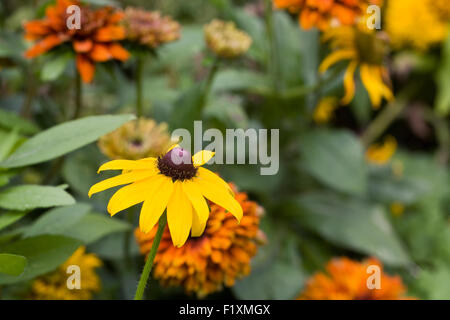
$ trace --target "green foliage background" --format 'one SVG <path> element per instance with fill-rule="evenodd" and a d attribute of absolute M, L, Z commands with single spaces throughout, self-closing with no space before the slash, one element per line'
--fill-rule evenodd
<path fill-rule="evenodd" d="M 372 110 L 367 95 L 360 82 L 352 106 L 340 108 L 334 120 L 326 125 L 316 125 L 311 117 L 317 102 L 325 95 L 342 95 L 342 71 L 337 68 L 334 75 L 320 76 L 316 69 L 328 50 L 320 41 L 318 31 L 301 31 L 295 19 L 284 12 L 265 10 L 267 3 L 260 1 L 199 0 L 193 1 L 157 0 L 153 1 L 132 0 L 113 2 L 120 6 L 135 5 L 169 14 L 182 23 L 181 39 L 158 50 L 158 57 L 146 57 L 144 72 L 144 114 L 169 123 L 171 128 L 189 127 L 194 119 L 203 119 L 203 128 L 280 128 L 280 172 L 274 176 L 260 176 L 258 166 L 241 165 L 213 167 L 227 180 L 234 182 L 266 209 L 262 227 L 268 237 L 268 244 L 262 247 L 252 261 L 252 273 L 232 287 L 210 297 L 217 298 L 233 297 L 241 299 L 293 299 L 303 288 L 307 277 L 322 269 L 329 259 L 340 255 L 359 259 L 375 255 L 384 263 L 388 272 L 400 274 L 409 289 L 409 294 L 424 299 L 450 299 L 449 153 L 450 39 L 441 47 L 423 55 L 413 52 L 393 52 L 390 58 L 393 62 L 407 54 L 418 61 L 406 82 L 393 81 L 398 103 L 407 105 L 403 112 L 382 134 L 393 134 L 399 142 L 399 148 L 390 164 L 381 167 L 369 164 L 364 157 L 366 146 L 360 138 L 380 112 Z M 133 296 L 140 269 L 129 270 L 124 260 L 125 250 L 130 252 L 135 261 L 142 262 L 135 244 L 124 250 L 123 239 L 137 222 L 118 218 L 110 219 L 106 212 L 107 192 L 89 200 L 86 195 L 89 187 L 100 179 L 96 174 L 99 164 L 107 160 L 92 142 L 133 118 L 135 101 L 132 59 L 124 64 L 110 63 L 98 65 L 94 84 L 84 86 L 85 118 L 68 122 L 74 106 L 72 100 L 75 70 L 72 55 L 48 54 L 33 60 L 25 60 L 22 54 L 29 44 L 22 39 L 21 23 L 40 15 L 47 1 L 5 1 L 0 2 L 0 288 L 3 299 L 20 299 L 25 297 L 31 279 L 53 270 L 62 263 L 83 243 L 106 262 L 100 271 L 104 288 L 97 298 L 129 299 Z M 203 40 L 203 24 L 213 18 L 231 20 L 252 36 L 253 44 L 245 58 L 222 64 L 215 78 L 204 109 L 198 108 L 203 80 L 212 62 Z M 408 120 L 416 102 L 423 106 L 422 122 L 430 129 L 426 137 L 417 134 Z M 155 280 L 147 298 L 185 298 L 182 289 L 160 289 Z M 389 207 L 394 201 L 405 205 L 405 212 L 400 216 L 391 215 Z M 400 177 L 393 174 L 392 163 L 403 164 L 403 173 Z M 114 3 L 107 0 L 85 1 L 101 5 Z"/>

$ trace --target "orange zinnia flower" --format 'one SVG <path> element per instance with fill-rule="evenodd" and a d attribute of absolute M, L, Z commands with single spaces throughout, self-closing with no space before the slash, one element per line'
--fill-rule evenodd
<path fill-rule="evenodd" d="M 95 63 L 107 61 L 113 59 L 124 61 L 128 59 L 129 54 L 117 41 L 121 40 L 125 38 L 125 30 L 119 23 L 123 17 L 123 13 L 115 11 L 113 8 L 105 7 L 95 10 L 87 6 L 83 6 L 76 0 L 57 0 L 56 5 L 46 7 L 46 15 L 44 19 L 30 21 L 24 24 L 26 39 L 38 41 L 35 45 L 25 52 L 26 58 L 33 58 L 42 54 L 66 42 L 71 42 L 72 47 L 76 54 L 76 64 L 79 71 L 84 82 L 91 82 L 95 72 Z M 72 5 L 78 5 L 81 9 L 81 29 L 69 29 L 67 26 L 67 20 L 69 16 L 66 12 L 67 8 Z"/>
<path fill-rule="evenodd" d="M 341 25 L 352 25 L 356 23 L 358 17 L 362 16 L 368 5 L 374 4 L 379 5 L 382 0 L 274 0 L 274 3 L 277 8 L 283 8 L 295 13 L 299 13 L 299 22 L 304 29 L 309 29 L 315 26 L 322 30 L 326 30 L 332 22 Z"/>
<path fill-rule="evenodd" d="M 361 263 L 345 257 L 333 259 L 326 265 L 326 273 L 322 272 L 318 272 L 308 280 L 305 291 L 300 295 L 299 299 L 310 300 L 395 300 L 412 299 L 404 296 L 406 289 L 400 277 L 398 276 L 390 276 L 384 273 L 382 264 L 376 258 L 371 258 Z M 368 280 L 375 272 L 369 266 L 376 266 L 380 269 L 379 288 L 368 288 Z"/>
<path fill-rule="evenodd" d="M 154 276 L 161 281 L 163 285 L 172 286 L 183 286 L 187 293 L 196 293 L 199 298 L 221 289 L 224 285 L 228 287 L 233 285 L 236 279 L 247 275 L 250 271 L 250 260 L 256 253 L 258 244 L 264 242 L 265 236 L 259 228 L 260 217 L 264 210 L 255 202 L 248 200 L 246 192 L 237 192 L 235 197 L 243 209 L 243 216 L 239 225 L 234 217 L 220 206 L 210 203 L 211 213 L 204 233 L 199 237 L 189 237 L 184 246 L 180 248 L 173 246 L 168 228 L 165 229 L 154 263 Z M 155 227 L 147 235 L 137 228 L 135 234 L 141 253 L 146 254 L 150 251 L 157 228 Z M 229 185 L 235 190 L 235 186 Z"/>

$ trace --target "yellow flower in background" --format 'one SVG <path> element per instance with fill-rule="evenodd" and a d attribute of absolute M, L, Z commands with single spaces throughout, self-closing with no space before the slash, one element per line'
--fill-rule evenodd
<path fill-rule="evenodd" d="M 345 257 L 332 259 L 326 266 L 326 272 L 319 272 L 312 276 L 307 282 L 306 287 L 298 299 L 305 300 L 397 300 L 414 299 L 405 295 L 406 289 L 400 277 L 398 276 L 390 276 L 383 272 L 383 265 L 374 257 L 362 262 L 355 261 Z M 379 267 L 381 271 L 380 278 L 381 287 L 378 289 L 369 289 L 367 285 L 368 277 L 372 274 L 368 271 L 368 267 L 374 265 Z"/>
<path fill-rule="evenodd" d="M 401 216 L 403 213 L 405 209 L 404 205 L 402 203 L 398 202 L 392 202 L 390 206 L 390 212 L 395 216 Z"/>
<path fill-rule="evenodd" d="M 227 22 L 215 19 L 208 24 L 204 26 L 204 34 L 206 43 L 211 50 L 220 57 L 225 58 L 235 58 L 242 55 L 247 52 L 251 45 L 252 41 L 251 37 L 246 33 L 236 28 L 235 24 L 232 22 Z"/>
<path fill-rule="evenodd" d="M 378 33 L 363 27 L 364 23 L 361 23 L 360 27 L 342 27 L 332 28 L 324 33 L 323 40 L 329 42 L 333 51 L 324 59 L 319 68 L 319 72 L 323 73 L 336 63 L 344 60 L 349 61 L 344 77 L 344 82 L 345 94 L 341 101 L 342 104 L 349 104 L 354 97 L 355 93 L 355 82 L 354 75 L 358 67 L 362 82 L 368 93 L 371 102 L 374 108 L 379 108 L 383 98 L 389 101 L 394 99 L 393 94 L 387 83 L 390 79 L 387 70 L 383 65 L 383 61 L 386 55 L 387 47 L 385 40 L 380 37 Z"/>
<path fill-rule="evenodd" d="M 206 198 L 226 209 L 235 216 L 239 222 L 243 214 L 242 208 L 235 198 L 228 184 L 215 174 L 207 169 L 200 167 L 214 157 L 214 152 L 204 150 L 197 153 L 192 157 L 188 151 L 176 145 L 163 156 L 158 158 L 151 157 L 138 160 L 115 160 L 105 163 L 99 168 L 99 172 L 106 170 L 122 170 L 122 174 L 100 182 L 91 187 L 89 191 L 89 197 L 96 193 L 121 185 L 126 185 L 117 191 L 110 199 L 107 209 L 112 216 L 119 212 L 139 203 L 143 202 L 139 224 L 142 232 L 147 233 L 151 231 L 167 207 L 167 221 L 174 246 L 181 247 L 186 241 L 190 232 L 193 237 L 201 236 L 206 226 L 209 214 L 209 209 Z"/>
<path fill-rule="evenodd" d="M 332 117 L 333 117 L 334 111 L 338 106 L 339 102 L 337 98 L 335 97 L 325 97 L 320 100 L 314 111 L 313 118 L 316 123 L 321 124 L 329 122 Z"/>
<path fill-rule="evenodd" d="M 40 277 L 33 281 L 31 289 L 31 299 L 40 300 L 87 300 L 92 299 L 93 294 L 101 290 L 101 282 L 99 276 L 96 274 L 95 269 L 101 266 L 102 262 L 96 255 L 85 253 L 85 247 L 79 247 L 68 260 L 55 271 L 44 276 Z M 68 289 L 67 285 L 67 281 L 70 274 L 67 273 L 68 267 L 74 265 L 79 266 L 81 275 L 80 278 L 80 289 Z"/>
<path fill-rule="evenodd" d="M 397 142 L 395 138 L 389 135 L 382 143 L 373 144 L 367 149 L 366 153 L 366 157 L 367 161 L 374 164 L 383 165 L 387 163 L 391 159 L 395 152 L 397 148 Z"/>
<path fill-rule="evenodd" d="M 112 159 L 121 159 L 136 160 L 149 157 L 155 157 L 162 154 L 177 142 L 172 141 L 168 129 L 168 125 L 164 122 L 159 124 L 152 119 L 142 117 L 137 120 L 128 122 L 119 128 L 99 139 L 98 145 L 103 154 Z"/>
<path fill-rule="evenodd" d="M 154 277 L 160 280 L 164 286 L 182 286 L 187 293 L 195 293 L 199 298 L 222 289 L 223 286 L 229 287 L 234 285 L 235 280 L 250 274 L 250 260 L 257 253 L 258 245 L 265 242 L 265 236 L 259 228 L 260 218 L 264 211 L 257 203 L 249 200 L 246 193 L 237 191 L 234 186 L 229 184 L 236 193 L 236 199 L 243 208 L 243 216 L 239 225 L 222 207 L 210 202 L 211 212 L 204 234 L 197 238 L 190 237 L 182 248 L 177 248 L 172 245 L 169 231 L 166 227 L 159 249 L 155 258 Z M 147 235 L 136 228 L 135 235 L 142 254 L 149 254 L 157 228 L 155 227 Z"/>
<path fill-rule="evenodd" d="M 422 50 L 426 50 L 431 46 L 444 40 L 448 32 L 448 25 L 450 21 L 450 2 L 446 0 L 395 0 L 388 2 L 386 10 L 386 30 L 389 35 L 392 45 L 397 48 L 407 47 L 411 47 Z"/>

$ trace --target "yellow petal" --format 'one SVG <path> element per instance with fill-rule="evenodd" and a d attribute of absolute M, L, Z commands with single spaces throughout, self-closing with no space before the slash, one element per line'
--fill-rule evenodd
<path fill-rule="evenodd" d="M 167 151 L 168 152 L 173 149 L 175 148 L 179 148 L 180 147 L 179 144 L 174 144 L 174 145 L 170 147 Z"/>
<path fill-rule="evenodd" d="M 182 184 L 183 190 L 190 201 L 195 211 L 194 215 L 198 215 L 198 220 L 202 223 L 206 223 L 209 216 L 209 208 L 206 201 L 203 196 L 198 186 L 192 181 L 184 181 Z"/>
<path fill-rule="evenodd" d="M 92 186 L 88 192 L 88 196 L 91 197 L 91 195 L 105 190 L 114 187 L 125 184 L 127 184 L 147 178 L 148 178 L 156 174 L 156 172 L 152 170 L 144 170 L 140 171 L 137 171 L 125 173 L 102 181 Z"/>
<path fill-rule="evenodd" d="M 193 209 L 191 204 L 189 200 L 185 194 L 182 188 L 182 182 L 177 180 L 174 184 L 174 188 L 170 199 L 168 203 L 167 210 L 167 216 L 168 224 L 172 240 L 174 246 L 179 247 L 183 246 L 187 239 L 192 225 L 192 219 Z"/>
<path fill-rule="evenodd" d="M 370 66 L 366 64 L 362 64 L 360 68 L 361 79 L 369 95 L 369 97 L 374 108 L 378 108 L 381 103 L 381 98 L 382 98 L 381 94 L 380 89 L 377 83 L 377 80 L 372 76 Z"/>
<path fill-rule="evenodd" d="M 222 185 L 211 182 L 199 176 L 193 180 L 199 187 L 203 195 L 204 196 L 211 201 L 222 207 L 231 213 L 240 221 L 243 215 L 243 211 L 241 206 L 239 203 Z"/>
<path fill-rule="evenodd" d="M 155 187 L 152 191 L 148 196 L 144 202 L 142 208 L 140 215 L 139 225 L 142 232 L 147 233 L 153 228 L 158 221 L 162 214 L 166 208 L 173 191 L 173 183 L 171 179 L 167 179 L 162 176 L 154 183 Z"/>
<path fill-rule="evenodd" d="M 220 185 L 226 189 L 234 196 L 234 193 L 229 184 L 222 179 L 218 175 L 211 171 L 205 168 L 198 168 L 198 175 L 204 179 L 210 181 L 210 182 L 215 184 Z"/>
<path fill-rule="evenodd" d="M 194 212 L 192 216 L 192 225 L 191 236 L 194 237 L 198 237 L 202 235 L 205 229 L 206 225 L 206 220 L 205 222 L 201 222 L 199 219 L 198 215 Z"/>
<path fill-rule="evenodd" d="M 162 175 L 156 175 L 147 179 L 137 182 L 135 182 L 120 189 L 112 196 L 108 204 L 107 209 L 112 216 L 118 212 L 144 201 L 148 197 L 150 193 L 154 192 L 154 189 L 158 186 L 157 182 L 164 176 Z"/>
<path fill-rule="evenodd" d="M 208 150 L 203 150 L 198 152 L 192 157 L 192 163 L 197 167 L 201 166 L 208 162 L 208 161 L 214 157 L 215 154 L 216 153 Z"/>
<path fill-rule="evenodd" d="M 146 158 L 145 161 L 139 160 L 136 161 L 132 160 L 116 160 L 110 161 L 102 165 L 98 170 L 98 172 L 109 170 L 156 170 L 156 158 Z"/>
<path fill-rule="evenodd" d="M 350 59 L 354 57 L 355 57 L 355 51 L 353 50 L 338 50 L 333 52 L 325 58 L 319 67 L 319 71 L 320 73 L 324 73 L 330 67 L 336 63 L 341 60 Z"/>
<path fill-rule="evenodd" d="M 357 66 L 357 62 L 355 61 L 351 61 L 348 66 L 345 73 L 344 78 L 344 82 L 345 94 L 341 101 L 343 105 L 344 104 L 349 104 L 353 98 L 355 94 L 355 87 L 354 74 Z"/>

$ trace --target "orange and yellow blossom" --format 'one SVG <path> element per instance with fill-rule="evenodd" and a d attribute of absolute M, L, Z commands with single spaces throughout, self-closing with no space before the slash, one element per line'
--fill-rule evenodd
<path fill-rule="evenodd" d="M 129 53 L 117 41 L 125 39 L 125 29 L 120 24 L 123 17 L 123 13 L 117 11 L 110 7 L 104 7 L 96 10 L 92 9 L 88 6 L 81 5 L 79 1 L 75 0 L 57 0 L 55 5 L 51 5 L 46 8 L 45 18 L 24 23 L 25 37 L 28 40 L 38 41 L 24 53 L 27 58 L 33 58 L 45 53 L 65 43 L 70 43 L 76 55 L 76 66 L 84 82 L 91 82 L 94 76 L 95 70 L 95 63 L 99 62 L 103 62 L 114 59 L 124 61 L 129 58 Z M 81 29 L 69 29 L 67 26 L 67 20 L 69 16 L 65 10 L 72 5 L 78 5 L 81 9 Z"/>
<path fill-rule="evenodd" d="M 291 12 L 299 14 L 298 18 L 301 26 L 305 29 L 309 29 L 313 27 L 317 27 L 321 30 L 326 30 L 332 26 L 348 26 L 356 24 L 358 22 L 358 18 L 364 15 L 366 10 L 369 5 L 380 5 L 382 0 L 274 0 L 274 4 L 276 8 L 287 9 Z"/>
<path fill-rule="evenodd" d="M 302 300 L 397 300 L 412 299 L 405 296 L 406 288 L 399 276 L 390 276 L 383 271 L 383 266 L 376 258 L 370 258 L 362 262 L 355 261 L 345 257 L 332 259 L 326 266 L 326 272 L 319 272 L 314 275 L 307 281 L 306 288 L 298 298 Z M 374 273 L 368 272 L 369 266 L 376 266 L 380 268 L 380 279 L 381 287 L 377 289 L 369 289 L 367 283 L 368 278 Z"/>
<path fill-rule="evenodd" d="M 219 290 L 225 286 L 229 287 L 234 285 L 236 279 L 242 278 L 250 272 L 250 260 L 257 252 L 258 244 L 265 242 L 265 236 L 259 228 L 260 219 L 264 210 L 255 202 L 249 200 L 246 193 L 237 191 L 234 185 L 229 185 L 236 193 L 235 198 L 243 208 L 243 215 L 240 224 L 220 206 L 210 202 L 211 212 L 205 231 L 201 237 L 190 237 L 182 248 L 177 248 L 172 245 L 170 231 L 166 227 L 159 249 L 155 258 L 154 277 L 160 280 L 163 285 L 170 286 L 182 286 L 187 293 L 195 293 L 199 298 Z M 142 254 L 148 254 L 152 246 L 157 229 L 155 226 L 147 235 L 138 229 L 135 230 L 135 236 Z"/>

